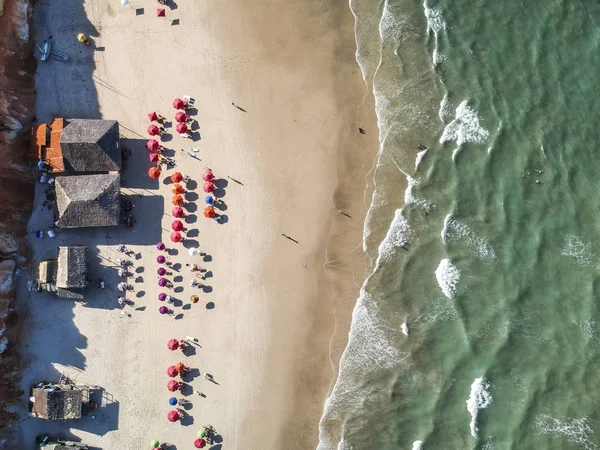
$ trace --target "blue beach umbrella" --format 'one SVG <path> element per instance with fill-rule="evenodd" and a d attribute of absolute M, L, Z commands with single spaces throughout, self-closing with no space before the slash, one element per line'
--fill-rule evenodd
<path fill-rule="evenodd" d="M 169 400 L 169 404 L 172 406 L 176 406 L 178 402 L 176 397 L 171 397 Z"/>
<path fill-rule="evenodd" d="M 215 199 L 211 196 L 206 196 L 205 201 L 206 204 L 211 205 L 213 204 L 214 200 Z"/>

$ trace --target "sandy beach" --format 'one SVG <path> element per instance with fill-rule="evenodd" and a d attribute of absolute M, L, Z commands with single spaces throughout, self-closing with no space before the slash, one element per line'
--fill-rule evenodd
<path fill-rule="evenodd" d="M 36 79 L 38 121 L 49 121 L 52 117 L 113 119 L 119 121 L 122 146 L 133 150 L 124 175 L 122 195 L 134 203 L 135 228 L 60 230 L 55 238 L 32 239 L 33 262 L 56 256 L 57 245 L 81 244 L 89 247 L 91 276 L 106 279 L 107 289 L 93 290 L 84 303 L 26 291 L 26 278 L 20 281 L 21 346 L 25 345 L 22 390 L 40 380 L 56 381 L 62 373 L 77 383 L 100 386 L 104 400 L 92 416 L 64 423 L 27 419 L 18 428 L 28 449 L 37 434 L 51 434 L 80 439 L 92 446 L 105 449 L 148 449 L 151 438 L 167 442 L 177 449 L 191 448 L 200 426 L 211 423 L 220 437 L 211 449 L 315 449 L 322 407 L 344 346 L 352 310 L 367 262 L 360 248 L 369 187 L 366 182 L 378 144 L 372 101 L 355 60 L 354 20 L 346 2 L 294 2 L 287 0 L 236 1 L 223 3 L 188 0 L 166 6 L 166 18 L 156 17 L 156 3 L 140 2 L 124 8 L 117 2 L 88 1 L 84 6 L 65 0 L 37 4 L 34 19 L 36 43 L 52 35 L 55 48 L 70 54 L 69 63 L 39 63 Z M 173 122 L 173 99 L 184 94 L 195 98 L 194 142 L 176 135 L 163 140 L 166 155 L 173 155 L 178 167 L 163 172 L 167 177 L 177 169 L 188 176 L 186 238 L 182 244 L 170 244 L 171 184 L 162 177 L 158 182 L 148 179 L 147 113 L 155 110 Z M 167 367 L 181 360 L 195 371 L 184 394 L 191 403 L 183 423 L 168 423 Z M 156 241 L 167 242 L 173 288 L 169 292 L 178 299 L 172 316 L 159 315 Z M 133 250 L 131 306 L 119 309 L 115 262 L 119 242 Z M 217 176 L 225 224 L 202 217 L 203 199 L 201 172 L 209 166 Z M 29 231 L 47 228 L 53 222 L 50 211 L 40 208 L 44 186 L 40 186 Z M 191 356 L 167 350 L 167 340 L 189 336 L 199 339 Z M 195 262 L 210 272 L 203 292 L 188 285 L 192 276 L 185 265 Z M 89 33 L 94 43 L 88 48 L 75 40 L 77 32 Z M 196 247 L 207 256 L 189 256 L 189 247 Z M 190 305 L 190 295 L 198 293 L 200 302 Z M 186 153 L 192 146 L 199 149 L 193 158 Z"/>

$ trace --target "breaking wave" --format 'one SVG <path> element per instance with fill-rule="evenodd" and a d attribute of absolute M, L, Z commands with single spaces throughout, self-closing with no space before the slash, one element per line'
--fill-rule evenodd
<path fill-rule="evenodd" d="M 453 241 L 464 242 L 478 259 L 485 261 L 493 261 L 497 257 L 494 249 L 485 238 L 481 237 L 472 229 L 463 223 L 457 220 L 449 213 L 444 220 L 444 226 L 441 235 L 442 242 L 446 245 Z"/>
<path fill-rule="evenodd" d="M 590 420 L 586 418 L 560 420 L 547 415 L 543 415 L 537 419 L 535 426 L 538 433 L 558 437 L 562 437 L 566 438 L 568 442 L 579 445 L 586 450 L 597 450 L 598 446 L 593 440 L 593 431 Z"/>
<path fill-rule="evenodd" d="M 483 143 L 489 138 L 489 132 L 480 125 L 479 119 L 475 110 L 468 106 L 467 101 L 463 101 L 456 109 L 455 113 L 455 117 L 445 128 L 439 142 L 442 144 L 451 141 L 456 142 L 459 146 L 465 143 Z"/>
<path fill-rule="evenodd" d="M 489 391 L 490 385 L 483 377 L 475 379 L 471 386 L 470 396 L 466 403 L 467 405 L 467 409 L 471 416 L 470 427 L 471 435 L 477 438 L 478 429 L 477 424 L 477 419 L 479 411 L 488 407 L 492 402 L 492 397 Z"/>
<path fill-rule="evenodd" d="M 460 272 L 457 266 L 449 259 L 442 259 L 439 265 L 435 272 L 436 278 L 441 289 L 445 296 L 451 299 L 454 298 L 458 288 L 458 284 L 460 280 Z"/>

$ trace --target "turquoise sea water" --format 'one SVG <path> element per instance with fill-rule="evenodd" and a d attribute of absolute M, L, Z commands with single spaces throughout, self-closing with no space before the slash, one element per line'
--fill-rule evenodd
<path fill-rule="evenodd" d="M 374 261 L 355 308 L 349 342 L 340 366 L 340 375 L 326 404 L 320 428 L 320 449 L 600 449 L 600 217 L 598 149 L 600 141 L 600 47 L 600 4 L 587 0 L 427 0 L 425 4 L 411 0 L 351 0 L 351 7 L 356 17 L 357 59 L 376 94 L 381 146 L 375 176 L 376 189 L 365 225 L 365 248 Z"/>

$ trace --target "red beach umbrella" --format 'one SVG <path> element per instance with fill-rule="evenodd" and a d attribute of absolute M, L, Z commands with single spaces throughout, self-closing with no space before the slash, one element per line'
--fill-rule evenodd
<path fill-rule="evenodd" d="M 180 418 L 180 416 L 178 412 L 174 410 L 173 410 L 168 413 L 167 417 L 170 422 L 177 422 Z"/>
<path fill-rule="evenodd" d="M 161 173 L 160 169 L 156 167 L 153 167 L 149 169 L 148 174 L 150 178 L 155 179 L 160 178 L 158 177 L 162 174 Z"/>
<path fill-rule="evenodd" d="M 183 197 L 180 195 L 174 195 L 172 199 L 172 204 L 176 206 L 182 206 L 184 202 Z"/>
<path fill-rule="evenodd" d="M 183 223 L 179 220 L 177 220 L 173 222 L 171 226 L 173 230 L 177 232 L 182 231 L 184 227 Z"/>
<path fill-rule="evenodd" d="M 181 110 L 179 109 L 184 109 L 186 104 L 181 98 L 176 98 L 173 102 L 173 107 L 176 109 Z"/>
<path fill-rule="evenodd" d="M 174 392 L 180 389 L 180 386 L 178 381 L 174 380 L 170 380 L 167 385 L 169 391 Z"/>
<path fill-rule="evenodd" d="M 157 136 L 159 133 L 159 127 L 153 124 L 152 124 L 150 125 L 149 125 L 147 130 L 149 135 L 153 136 Z"/>
<path fill-rule="evenodd" d="M 158 121 L 159 119 L 158 114 L 156 112 L 152 112 L 148 114 L 148 116 L 150 121 Z"/>
<path fill-rule="evenodd" d="M 172 211 L 172 216 L 176 218 L 182 218 L 185 216 L 183 208 L 179 207 L 175 207 Z"/>
<path fill-rule="evenodd" d="M 169 350 L 177 350 L 179 347 L 179 341 L 176 339 L 170 339 L 167 344 Z"/>
<path fill-rule="evenodd" d="M 208 169 L 204 171 L 204 172 L 202 175 L 202 180 L 207 181 L 211 181 L 214 179 L 214 175 L 212 171 L 213 170 Z"/>
<path fill-rule="evenodd" d="M 182 181 L 183 180 L 183 176 L 180 172 L 176 172 L 171 175 L 171 179 L 174 183 L 178 183 Z"/>
<path fill-rule="evenodd" d="M 184 123 L 187 121 L 188 117 L 183 111 L 178 111 L 175 116 L 176 123 L 177 122 Z"/>
<path fill-rule="evenodd" d="M 215 190 L 215 186 L 212 182 L 208 181 L 206 181 L 203 186 L 203 188 L 204 192 L 209 193 L 213 192 Z"/>
<path fill-rule="evenodd" d="M 204 209 L 204 217 L 209 218 L 214 218 L 215 216 L 215 212 L 214 208 L 209 206 Z"/>
<path fill-rule="evenodd" d="M 200 438 L 194 441 L 194 446 L 197 448 L 203 448 L 206 446 L 206 442 L 204 439 Z"/>
<path fill-rule="evenodd" d="M 154 139 L 149 139 L 151 140 L 148 140 L 146 145 L 147 149 L 153 151 L 157 151 L 159 150 L 161 146 L 159 142 L 158 141 Z"/>
<path fill-rule="evenodd" d="M 150 154 L 149 152 L 149 158 L 150 162 L 158 162 L 159 158 L 158 157 L 158 153 L 151 152 Z"/>
<path fill-rule="evenodd" d="M 181 122 L 177 124 L 176 127 L 177 132 L 183 134 L 187 132 L 188 130 L 187 124 Z"/>
<path fill-rule="evenodd" d="M 175 377 L 180 373 L 174 365 L 168 367 L 167 372 L 168 376 L 173 378 L 174 377 Z"/>
<path fill-rule="evenodd" d="M 157 8 L 157 17 L 165 17 L 165 9 L 163 8 Z"/>
<path fill-rule="evenodd" d="M 180 194 L 184 192 L 184 188 L 179 184 L 178 183 L 174 185 L 172 189 L 173 194 Z"/>
<path fill-rule="evenodd" d="M 182 236 L 180 232 L 175 231 L 171 233 L 170 237 L 172 241 L 173 242 L 177 243 L 181 241 L 182 240 Z"/>

